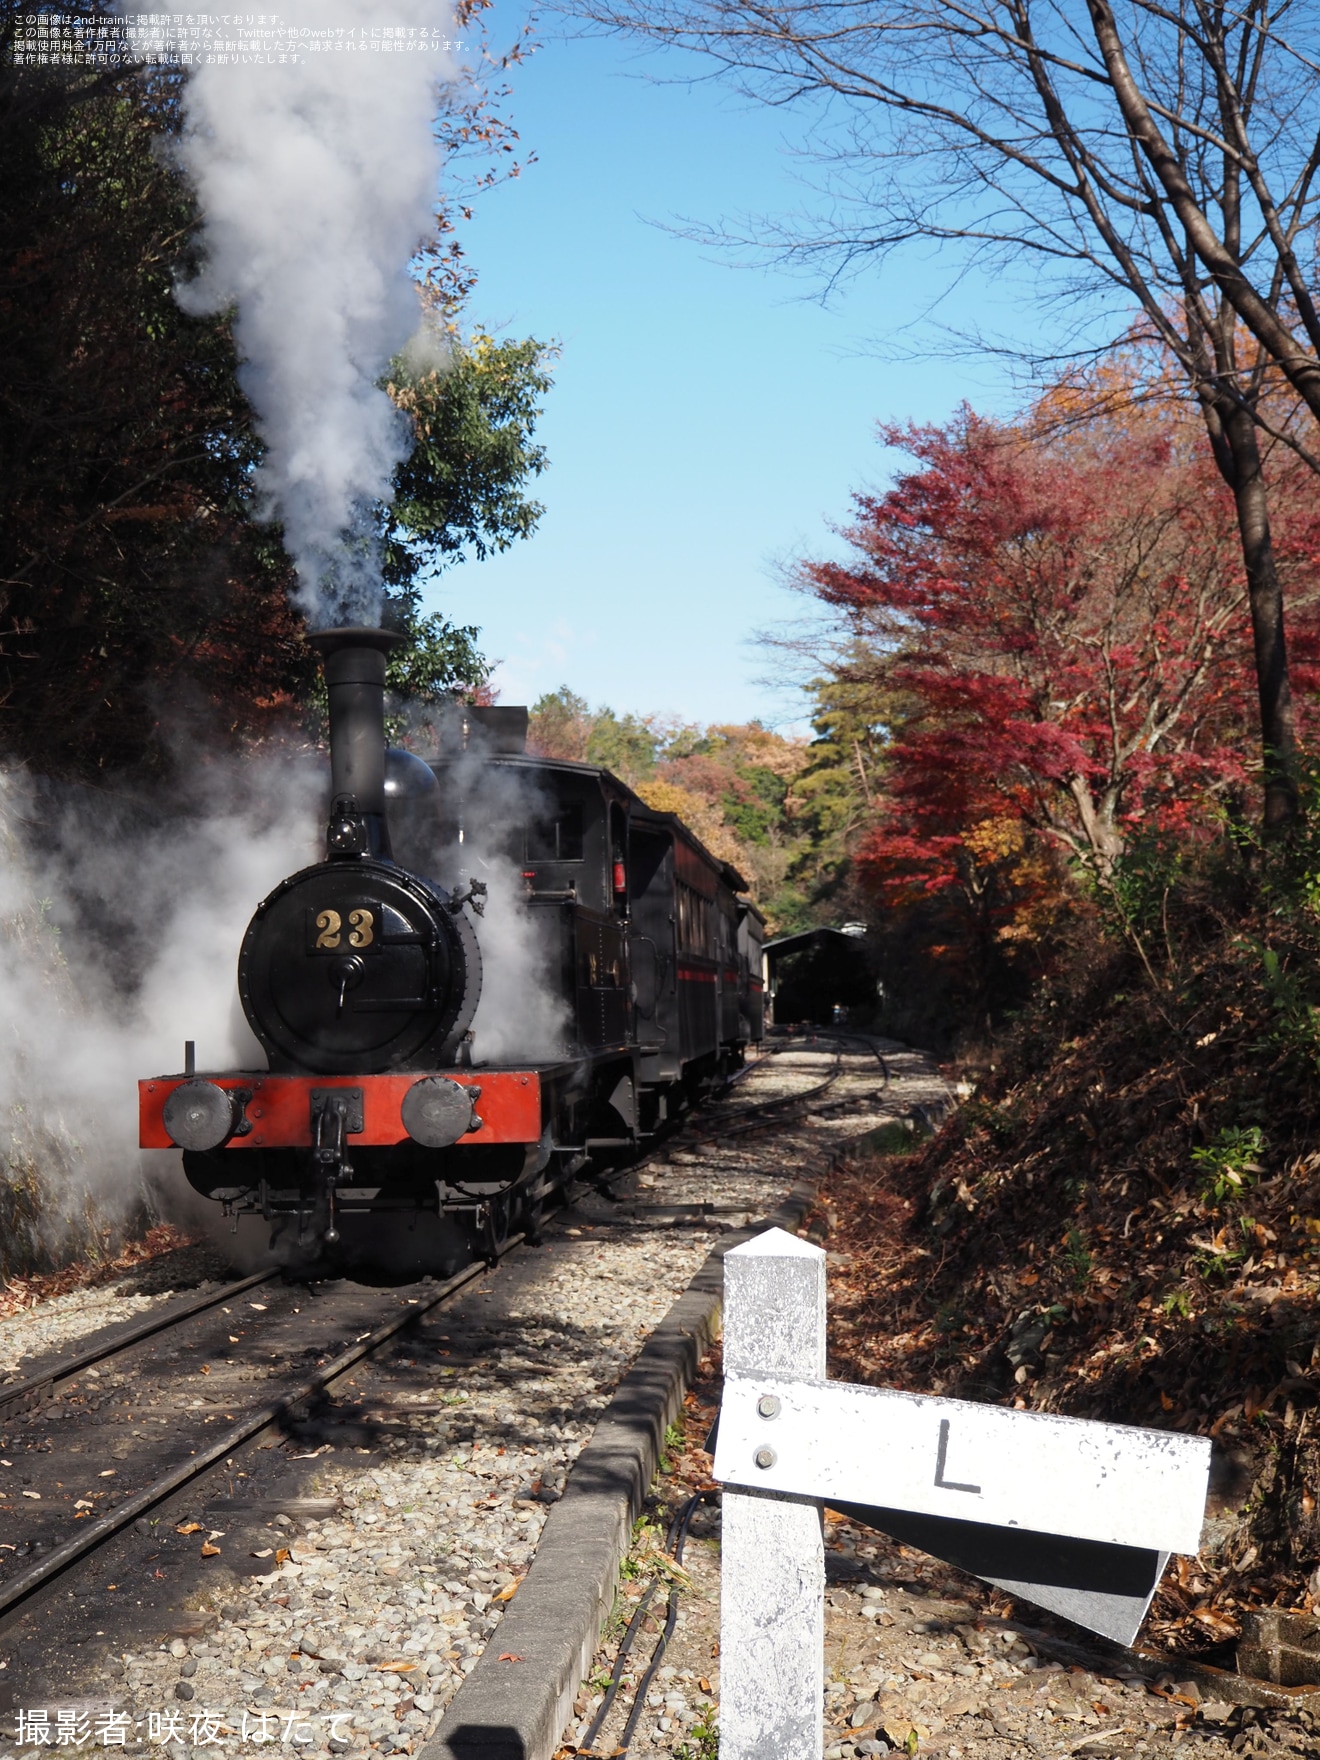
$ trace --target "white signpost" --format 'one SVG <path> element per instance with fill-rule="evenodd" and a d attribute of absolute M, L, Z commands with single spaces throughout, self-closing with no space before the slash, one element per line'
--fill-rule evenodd
<path fill-rule="evenodd" d="M 725 1255 L 724 1384 L 713 1475 L 723 1483 L 721 1698 L 721 1760 L 818 1760 L 822 1753 L 824 1563 L 820 1508 L 826 1504 L 1120 1642 L 1135 1638 L 1170 1553 L 1198 1551 L 1210 1460 L 1210 1440 L 827 1381 L 825 1377 L 825 1252 L 775 1228 Z"/>

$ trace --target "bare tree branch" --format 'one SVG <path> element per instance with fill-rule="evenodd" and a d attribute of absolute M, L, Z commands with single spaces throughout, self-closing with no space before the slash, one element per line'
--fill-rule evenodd
<path fill-rule="evenodd" d="M 827 285 L 918 240 L 961 246 L 964 261 L 1011 265 L 1034 257 L 1054 280 L 1041 299 L 1121 298 L 1128 306 L 1117 329 L 1130 329 L 1132 303 L 1201 411 L 1216 464 L 1236 499 L 1261 698 L 1267 825 L 1285 826 L 1297 813 L 1296 760 L 1281 588 L 1275 563 L 1261 443 L 1284 446 L 1320 473 L 1320 451 L 1279 396 L 1284 382 L 1312 420 L 1320 419 L 1320 328 L 1309 252 L 1320 216 L 1320 64 L 1282 31 L 1292 18 L 1291 1 L 1243 0 L 1231 11 L 1210 0 L 970 0 L 560 0 L 581 18 L 705 55 L 746 94 L 811 114 L 811 149 L 827 169 L 823 225 L 759 226 L 746 244 L 826 270 Z"/>

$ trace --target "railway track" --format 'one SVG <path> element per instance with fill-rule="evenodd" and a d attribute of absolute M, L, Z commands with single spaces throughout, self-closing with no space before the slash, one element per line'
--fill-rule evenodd
<path fill-rule="evenodd" d="M 774 1049 L 768 1056 L 808 1055 L 817 1044 L 835 1046 L 834 1063 L 824 1078 L 802 1089 L 738 1107 L 722 1108 L 700 1124 L 687 1126 L 680 1134 L 684 1147 L 773 1128 L 792 1116 L 833 1110 L 833 1106 L 848 1109 L 882 1100 L 891 1080 L 883 1053 L 866 1038 L 831 1035 Z M 881 1085 L 860 1095 L 852 1094 L 839 1102 L 821 1104 L 847 1073 L 844 1059 L 859 1045 L 863 1055 L 878 1060 L 882 1076 Z M 765 1064 L 765 1057 L 738 1074 L 737 1081 Z"/>
<path fill-rule="evenodd" d="M 402 1297 L 407 1306 L 370 1328 L 311 1374 L 294 1379 L 274 1397 L 254 1404 L 240 1416 L 224 1412 L 225 1428 L 131 1489 L 114 1494 L 85 1484 L 83 1497 L 69 1497 L 69 1480 L 57 1478 L 53 1460 L 48 1470 L 22 1473 L 16 1499 L 3 1499 L 14 1467 L 0 1468 L 0 1507 L 11 1520 L 4 1525 L 13 1538 L 0 1543 L 0 1622 L 188 1484 L 220 1466 L 260 1433 L 283 1423 L 401 1331 L 450 1300 L 486 1271 L 478 1262 L 425 1294 Z M 326 1302 L 313 1285 L 285 1286 L 279 1270 L 265 1270 L 183 1301 L 62 1357 L 40 1373 L 0 1391 L 0 1443 L 41 1447 L 26 1435 L 52 1405 L 62 1405 L 58 1422 L 94 1419 L 102 1408 L 97 1386 L 120 1363 L 137 1386 L 119 1384 L 119 1406 L 130 1415 L 155 1400 L 145 1384 L 160 1365 L 160 1347 L 190 1349 L 197 1355 L 215 1351 L 221 1340 L 203 1335 L 177 1348 L 169 1339 L 201 1316 L 222 1317 L 251 1292 L 278 1283 L 277 1297 L 299 1314 L 288 1289 L 301 1287 L 309 1314 Z M 731 1130 L 724 1119 L 695 1141 L 759 1126 L 759 1122 L 812 1104 L 839 1080 L 841 1056 L 827 1077 L 804 1090 L 737 1109 Z M 698 1223 L 747 1206 L 706 1202 L 654 1208 Z M 188 1404 L 189 1413 L 215 1401 L 209 1389 Z M 93 1505 L 103 1497 L 114 1497 L 114 1507 L 100 1515 Z M 248 1314 L 269 1313 L 269 1304 L 247 1301 Z M 501 1256 L 522 1242 L 520 1234 L 503 1244 Z M 154 1344 L 153 1357 L 142 1362 L 140 1346 Z M 209 1381 L 215 1370 L 210 1361 L 198 1364 Z M 632 1175 L 651 1158 L 643 1157 L 625 1172 Z M 226 1333 L 224 1342 L 232 1346 L 240 1340 Z M 202 1412 L 202 1423 L 213 1421 L 214 1413 Z"/>
<path fill-rule="evenodd" d="M 276 1396 L 250 1405 L 242 1414 L 224 1412 L 225 1428 L 144 1478 L 133 1488 L 108 1492 L 84 1483 L 84 1498 L 69 1497 L 69 1483 L 50 1470 L 21 1473 L 22 1484 L 4 1501 L 14 1468 L 0 1468 L 0 1503 L 11 1539 L 0 1543 L 0 1622 L 193 1480 L 214 1471 L 263 1431 L 282 1424 L 383 1345 L 481 1277 L 488 1267 L 477 1262 L 424 1294 L 401 1297 L 407 1306 L 367 1327 L 351 1344 L 321 1361 L 314 1373 L 291 1379 Z M 275 1299 L 297 1316 L 327 1303 L 314 1285 L 285 1285 L 277 1268 L 216 1287 L 107 1334 L 0 1393 L 0 1445 L 42 1448 L 40 1441 L 23 1436 L 54 1403 L 62 1432 L 72 1419 L 97 1432 L 102 1401 L 98 1385 L 119 1361 L 133 1385 L 115 1387 L 127 1416 L 158 1399 L 147 1384 L 169 1361 L 181 1349 L 214 1358 L 223 1342 L 207 1333 L 177 1346 L 170 1337 L 206 1315 L 217 1320 L 255 1290 L 279 1284 Z M 840 1050 L 822 1081 L 724 1113 L 699 1132 L 678 1134 L 688 1146 L 773 1126 L 794 1112 L 810 1111 L 841 1079 L 844 1055 Z M 702 1200 L 634 1207 L 694 1223 L 746 1211 L 746 1205 Z M 279 1355 L 293 1359 L 324 1342 L 324 1326 L 315 1320 L 293 1330 L 316 1341 L 293 1351 L 294 1339 L 281 1338 Z M 217 1413 L 201 1411 L 203 1401 L 216 1403 L 210 1388 L 187 1405 L 207 1425 Z M 269 1325 L 260 1326 L 247 1351 L 270 1344 Z M 247 1301 L 249 1331 L 253 1313 L 269 1313 L 269 1303 Z M 197 1365 L 209 1382 L 217 1365 L 208 1360 Z M 738 1075 L 753 1075 L 768 1063 L 764 1057 Z M 120 1468 L 98 1468 L 97 1478 L 120 1476 Z M 630 1176 L 649 1163 L 648 1155 L 618 1177 Z M 114 1507 L 99 1515 L 95 1502 L 113 1498 Z M 77 1440 L 62 1433 L 62 1458 Z M 503 1245 L 502 1256 L 524 1239 L 518 1235 Z M 225 1332 L 224 1344 L 238 1346 L 240 1339 Z M 148 1360 L 140 1352 L 145 1345 L 156 1346 Z M 153 1449 L 127 1451 L 149 1457 Z M 227 1369 L 239 1359 L 227 1354 Z"/>
<path fill-rule="evenodd" d="M 792 1079 L 795 1088 L 742 1109 L 736 1123 L 779 1122 L 772 1167 L 751 1135 L 676 1165 L 673 1138 L 636 1171 L 638 1192 L 619 1203 L 589 1192 L 547 1228 L 545 1249 L 508 1252 L 493 1273 L 474 1265 L 444 1285 L 285 1284 L 275 1273 L 232 1281 L 91 1340 L 0 1396 L 0 1513 L 0 1737 L 9 1704 L 100 1703 L 128 1706 L 143 1731 L 147 1714 L 188 1696 L 225 1709 L 233 1727 L 262 1704 L 346 1707 L 369 1722 L 353 1736 L 353 1754 L 390 1753 L 421 1740 L 498 1624 L 501 1596 L 513 1590 L 575 1454 L 650 1325 L 663 1315 L 729 1219 L 753 1220 L 820 1163 L 827 1131 L 796 1116 L 838 1091 L 838 1047 L 813 1048 L 802 1082 L 777 1060 L 761 1059 L 742 1086 Z"/>
<path fill-rule="evenodd" d="M 787 1111 L 808 1109 L 819 1097 L 832 1089 L 843 1073 L 843 1057 L 837 1055 L 832 1069 L 824 1079 L 800 1091 L 728 1110 L 709 1120 L 705 1126 L 691 1132 L 691 1140 L 708 1140 L 713 1137 L 730 1134 L 766 1123 L 777 1122 Z"/>
<path fill-rule="evenodd" d="M 112 1329 L 112 1337 L 101 1337 L 96 1343 L 60 1360 L 43 1373 L 0 1388 L 0 1428 L 19 1413 L 31 1411 L 53 1397 L 57 1388 L 87 1370 L 147 1339 L 209 1309 L 237 1299 L 248 1290 L 277 1279 L 281 1274 L 275 1269 L 258 1272 L 182 1303 L 175 1303 L 142 1322 Z"/>
<path fill-rule="evenodd" d="M 121 1495 L 113 1509 L 97 1517 L 86 1498 L 74 1500 L 73 1521 L 86 1517 L 86 1524 L 62 1540 L 46 1538 L 51 1523 L 38 1518 L 5 1526 L 16 1533 L 25 1525 L 38 1531 L 25 1541 L 3 1543 L 0 1556 L 9 1553 L 12 1564 L 0 1566 L 0 1621 L 190 1482 L 220 1466 L 259 1434 L 296 1416 L 299 1410 L 385 1344 L 488 1272 L 487 1264 L 479 1260 L 424 1295 L 403 1297 L 406 1306 L 366 1332 L 309 1375 L 293 1379 L 276 1397 L 257 1403 L 236 1420 L 227 1412 L 228 1428 L 169 1465 L 137 1489 Z M 278 1270 L 249 1276 L 137 1327 L 116 1342 L 101 1341 L 47 1373 L 8 1391 L 0 1415 L 31 1413 L 39 1397 L 58 1398 L 55 1388 L 67 1384 L 72 1394 L 90 1369 L 130 1355 L 142 1342 L 173 1332 L 203 1312 L 218 1308 L 229 1314 L 231 1303 L 251 1290 L 280 1279 Z M 19 1513 L 22 1502 L 45 1503 L 51 1492 L 34 1490 L 27 1484 L 7 1513 Z M 501 1256 L 522 1243 L 518 1234 L 503 1244 Z M 20 1562 L 36 1552 L 39 1561 L 23 1568 Z M 56 1490 L 65 1491 L 65 1482 L 55 1479 Z M 49 1485 L 51 1472 L 39 1478 Z"/>

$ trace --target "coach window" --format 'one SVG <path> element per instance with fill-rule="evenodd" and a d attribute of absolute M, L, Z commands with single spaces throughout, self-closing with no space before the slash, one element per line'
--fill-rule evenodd
<path fill-rule="evenodd" d="M 710 902 L 687 883 L 680 881 L 677 885 L 679 944 L 682 951 L 709 957 L 711 949 L 710 942 L 711 929 Z"/>

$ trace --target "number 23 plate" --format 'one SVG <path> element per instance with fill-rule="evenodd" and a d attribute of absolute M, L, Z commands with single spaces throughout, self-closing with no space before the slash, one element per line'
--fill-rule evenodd
<path fill-rule="evenodd" d="M 369 900 L 333 906 L 312 907 L 307 910 L 307 941 L 309 951 L 315 954 L 332 955 L 348 952 L 365 952 L 378 950 L 382 913 L 380 904 Z"/>

